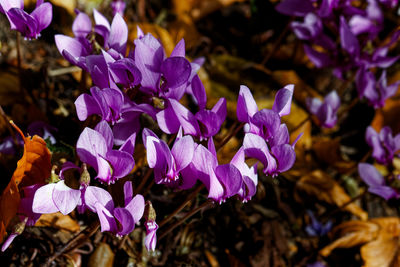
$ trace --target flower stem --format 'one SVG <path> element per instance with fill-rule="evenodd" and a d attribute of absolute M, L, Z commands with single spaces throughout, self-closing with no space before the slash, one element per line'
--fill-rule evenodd
<path fill-rule="evenodd" d="M 217 146 L 216 150 L 217 152 L 234 136 L 242 129 L 245 124 L 246 123 L 241 123 L 236 127 L 237 123 L 236 123 L 228 130 L 229 134 L 223 138 L 223 139 Z M 234 128 L 235 126 L 236 128 Z"/>
<path fill-rule="evenodd" d="M 185 201 L 167 217 L 162 220 L 159 224 L 159 227 L 161 227 L 171 220 L 174 216 L 180 212 L 187 204 L 195 198 L 200 191 L 204 188 L 204 184 L 200 184 L 193 192 L 189 194 Z"/>
<path fill-rule="evenodd" d="M 81 246 L 82 244 L 94 234 L 96 233 L 100 226 L 100 222 L 96 221 L 91 225 L 80 232 L 74 237 L 70 240 L 69 240 L 67 244 L 57 251 L 51 256 L 47 259 L 46 264 L 46 266 L 50 266 L 55 259 L 61 255 Z"/>
<path fill-rule="evenodd" d="M 177 222 L 173 224 L 168 228 L 160 235 L 159 240 L 160 240 L 170 233 L 172 231 L 183 223 L 189 218 L 198 212 L 204 209 L 208 206 L 212 205 L 212 201 L 211 200 L 207 200 L 206 202 L 189 212 L 181 219 Z"/>

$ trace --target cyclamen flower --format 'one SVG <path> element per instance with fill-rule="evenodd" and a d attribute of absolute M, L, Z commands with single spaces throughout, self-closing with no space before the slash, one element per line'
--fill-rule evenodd
<path fill-rule="evenodd" d="M 126 4 L 124 0 L 113 0 L 111 3 L 111 7 L 113 12 L 113 16 L 115 16 L 117 13 L 122 16 L 124 15 L 125 7 L 126 9 Z"/>
<path fill-rule="evenodd" d="M 89 90 L 91 91 L 91 95 L 85 93 L 80 95 L 76 100 L 74 104 L 75 104 L 78 117 L 81 121 L 85 121 L 87 117 L 93 114 L 97 114 L 101 116 L 103 120 L 114 124 L 117 120 L 118 121 L 121 115 L 121 111 L 124 101 L 124 97 L 122 93 L 119 89 L 108 88 L 100 89 L 97 87 L 93 87 Z"/>
<path fill-rule="evenodd" d="M 125 141 L 118 151 L 113 149 L 114 139 L 112 131 L 108 124 L 104 121 L 102 121 L 96 126 L 95 130 L 86 127 L 81 134 L 77 142 L 76 149 L 78 155 L 81 161 L 86 163 L 93 167 L 96 170 L 98 179 L 105 183 L 114 183 L 116 180 L 125 176 L 133 169 L 134 165 L 133 152 L 136 135 L 135 133 Z"/>
<path fill-rule="evenodd" d="M 337 119 L 337 112 L 340 106 L 340 99 L 336 92 L 337 91 L 331 91 L 325 98 L 323 102 L 317 98 L 308 98 L 306 103 L 310 111 L 313 115 L 316 115 L 322 127 L 331 128 L 336 125 Z"/>
<path fill-rule="evenodd" d="M 356 79 L 357 89 L 358 89 L 360 98 L 365 97 L 371 105 L 375 108 L 380 108 L 384 106 L 386 100 L 395 94 L 400 84 L 400 81 L 395 82 L 391 85 L 387 85 L 386 73 L 385 69 L 382 73 L 378 81 L 376 81 L 374 74 L 368 70 L 364 68 L 360 68 L 360 69 L 357 73 Z"/>
<path fill-rule="evenodd" d="M 52 6 L 49 2 L 43 3 L 43 0 L 38 0 L 36 4 L 36 8 L 29 14 L 23 10 L 24 5 L 24 1 L 2 0 L 0 3 L 0 12 L 4 13 L 7 17 L 11 25 L 11 29 L 19 31 L 25 38 L 30 39 L 37 39 L 40 35 L 41 31 L 49 26 L 52 20 Z"/>
<path fill-rule="evenodd" d="M 264 173 L 274 176 L 291 168 L 295 160 L 294 144 L 289 145 L 289 135 L 288 130 L 285 124 L 281 124 L 281 116 L 290 114 L 291 102 L 294 88 L 293 85 L 288 85 L 277 92 L 272 109 L 263 109 L 259 111 L 256 103 L 249 89 L 245 86 L 241 86 L 237 106 L 237 116 L 239 121 L 247 123 L 244 128 L 246 134 L 243 143 L 244 150 L 246 155 L 260 160 L 264 167 Z"/>
<path fill-rule="evenodd" d="M 332 221 L 329 220 L 327 223 L 323 224 L 318 221 L 315 217 L 312 211 L 308 210 L 307 209 L 307 214 L 308 214 L 311 220 L 311 224 L 307 225 L 305 229 L 307 233 L 311 236 L 323 236 L 325 235 L 331 230 L 332 226 Z"/>
<path fill-rule="evenodd" d="M 180 175 L 180 172 L 189 165 L 192 160 L 194 151 L 194 142 L 191 136 L 182 136 L 178 135 L 176 140 L 171 150 L 170 150 L 168 146 L 164 141 L 159 139 L 150 129 L 144 129 L 142 138 L 147 151 L 147 160 L 149 167 L 154 169 L 154 176 L 156 184 L 166 184 L 175 187 L 185 188 L 186 189 L 192 187 L 194 184 L 192 180 L 197 181 L 194 179 L 186 179 Z"/>
<path fill-rule="evenodd" d="M 41 184 L 35 184 L 33 185 L 24 187 L 22 190 L 23 192 L 23 196 L 20 201 L 17 213 L 21 223 L 18 223 L 13 231 L 4 242 L 1 249 L 3 253 L 18 235 L 22 233 L 26 225 L 27 226 L 33 226 L 37 222 L 41 215 L 40 213 L 33 211 L 33 203 L 35 192 L 40 188 Z"/>
<path fill-rule="evenodd" d="M 358 163 L 358 171 L 361 178 L 368 186 L 368 191 L 374 194 L 378 195 L 387 200 L 393 198 L 399 198 L 400 194 L 394 189 L 386 184 L 386 182 L 384 178 L 373 165 L 365 163 Z M 398 177 L 393 179 L 399 179 Z"/>
<path fill-rule="evenodd" d="M 373 150 L 372 155 L 379 163 L 387 165 L 391 163 L 393 159 L 395 153 L 400 150 L 400 133 L 393 137 L 391 128 L 387 126 L 382 128 L 379 134 L 370 126 L 369 126 L 366 131 L 365 139 L 368 144 Z"/>
<path fill-rule="evenodd" d="M 146 229 L 145 246 L 148 251 L 154 251 L 156 246 L 157 241 L 157 237 L 156 232 L 158 228 L 158 226 L 156 222 L 154 221 L 147 221 L 145 224 Z"/>
<path fill-rule="evenodd" d="M 85 199 L 89 209 L 98 214 L 102 231 L 108 231 L 121 236 L 131 233 L 134 229 L 136 224 L 142 217 L 144 212 L 145 202 L 143 196 L 139 194 L 133 197 L 132 182 L 129 181 L 124 184 L 124 207 L 115 207 L 112 199 L 108 192 L 101 188 L 93 187 L 90 192 L 86 192 Z M 89 204 L 86 199 L 90 200 Z M 96 202 L 92 200 L 96 198 Z"/>

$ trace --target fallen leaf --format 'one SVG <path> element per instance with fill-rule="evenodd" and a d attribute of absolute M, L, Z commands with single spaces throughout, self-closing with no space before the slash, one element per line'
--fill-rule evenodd
<path fill-rule="evenodd" d="M 209 263 L 212 267 L 218 267 L 220 266 L 216 258 L 211 252 L 206 249 L 205 251 L 204 251 Z"/>
<path fill-rule="evenodd" d="M 400 218 L 394 217 L 388 217 L 384 218 L 377 218 L 366 221 L 355 221 L 345 222 L 333 229 L 332 233 L 340 237 L 324 248 L 319 253 L 324 256 L 329 256 L 333 249 L 338 248 L 347 248 L 355 246 L 362 245 L 361 250 L 361 256 L 364 261 L 364 267 L 381 267 L 398 266 L 400 257 L 399 249 L 400 223 Z"/>
<path fill-rule="evenodd" d="M 51 170 L 51 157 L 50 152 L 47 148 L 45 141 L 40 137 L 36 135 L 33 138 L 29 137 L 25 137 L 21 130 L 12 122 L 11 123 L 24 140 L 24 153 L 22 157 L 17 163 L 17 167 L 8 185 L 2 193 L 0 197 L 0 243 L 5 235 L 5 230 L 13 217 L 16 215 L 20 200 L 20 189 L 26 186 L 40 183 L 44 183 L 46 179 L 50 176 Z"/>
<path fill-rule="evenodd" d="M 62 231 L 73 232 L 77 232 L 81 229 L 77 221 L 72 219 L 69 215 L 64 215 L 58 212 L 57 213 L 45 214 L 42 215 L 36 223 L 35 226 L 42 227 L 50 227 L 62 230 Z"/>
<path fill-rule="evenodd" d="M 351 198 L 345 191 L 331 176 L 324 172 L 320 170 L 316 170 L 312 172 L 301 177 L 299 181 L 296 184 L 296 191 L 303 191 L 310 195 L 312 195 L 323 201 L 336 206 L 341 207 L 344 205 L 343 209 L 353 214 L 358 217 L 362 220 L 367 220 L 368 215 L 363 209 L 353 202 L 347 205 L 351 200 Z M 299 197 L 296 192 L 296 198 L 299 199 Z"/>
<path fill-rule="evenodd" d="M 100 243 L 93 253 L 90 257 L 89 260 L 88 267 L 112 267 L 115 255 L 108 244 L 104 243 Z"/>

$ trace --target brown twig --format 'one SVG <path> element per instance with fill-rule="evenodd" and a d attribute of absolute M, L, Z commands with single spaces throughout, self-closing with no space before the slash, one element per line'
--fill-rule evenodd
<path fill-rule="evenodd" d="M 234 136 L 242 129 L 245 124 L 246 123 L 241 123 L 236 127 L 237 123 L 235 123 L 228 131 L 228 135 L 224 137 L 222 141 L 217 145 L 216 150 L 217 152 Z M 236 128 L 234 128 L 235 126 Z M 236 130 L 233 130 L 234 129 Z"/>
<path fill-rule="evenodd" d="M 270 59 L 275 52 L 278 47 L 281 43 L 283 39 L 289 30 L 290 29 L 290 25 L 293 20 L 293 18 L 292 16 L 281 33 L 278 38 L 275 42 L 273 46 L 269 52 L 264 58 L 262 62 L 259 64 L 264 65 L 270 60 Z"/>
<path fill-rule="evenodd" d="M 200 191 L 205 187 L 204 184 L 200 184 L 193 192 L 189 194 L 185 201 L 176 209 L 159 223 L 159 227 L 161 227 L 171 220 L 174 216 L 180 212 L 189 202 L 193 200 Z"/>
<path fill-rule="evenodd" d="M 46 264 L 46 266 L 50 266 L 53 261 L 58 257 L 63 254 L 73 250 L 79 247 L 89 238 L 94 234 L 96 233 L 100 226 L 100 222 L 96 221 L 95 223 L 81 231 L 66 244 L 60 249 L 47 259 Z"/>
<path fill-rule="evenodd" d="M 206 202 L 189 212 L 181 219 L 177 222 L 173 224 L 168 228 L 160 235 L 158 239 L 160 240 L 162 239 L 177 227 L 181 225 L 183 223 L 189 218 L 195 214 L 199 211 L 205 208 L 210 205 L 212 205 L 212 201 L 211 200 L 207 200 Z"/>

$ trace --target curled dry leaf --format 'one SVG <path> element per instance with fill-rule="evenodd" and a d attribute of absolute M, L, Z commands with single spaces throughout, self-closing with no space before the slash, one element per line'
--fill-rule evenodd
<path fill-rule="evenodd" d="M 20 200 L 20 190 L 21 188 L 35 184 L 45 183 L 45 180 L 50 176 L 51 170 L 51 155 L 44 140 L 40 137 L 36 135 L 33 138 L 29 137 L 25 137 L 21 130 L 12 122 L 11 123 L 24 140 L 24 153 L 22 157 L 17 163 L 17 167 L 7 187 L 5 188 L 0 197 L 0 243 L 4 237 L 6 229 L 12 218 L 16 215 Z"/>
<path fill-rule="evenodd" d="M 69 215 L 64 215 L 58 212 L 57 213 L 45 214 L 41 215 L 41 216 L 35 225 L 35 226 L 44 227 L 51 227 L 72 233 L 77 232 L 81 229 L 77 221 L 72 219 Z"/>
<path fill-rule="evenodd" d="M 88 266 L 91 267 L 112 267 L 113 265 L 115 255 L 108 244 L 106 243 L 100 243 L 91 256 L 90 255 Z"/>
<path fill-rule="evenodd" d="M 368 218 L 368 214 L 360 207 L 354 202 L 350 203 L 351 198 L 345 191 L 331 176 L 324 172 L 320 170 L 317 170 L 305 175 L 300 178 L 296 185 L 296 190 L 303 191 L 310 195 L 313 195 L 318 198 L 318 199 L 337 206 L 340 207 L 344 206 L 343 209 L 353 214 L 358 217 L 362 220 L 366 220 Z"/>
<path fill-rule="evenodd" d="M 400 253 L 399 252 L 400 218 L 392 217 L 385 218 L 378 218 L 367 221 L 354 221 L 346 222 L 336 227 L 332 232 L 340 237 L 332 243 L 321 250 L 320 254 L 324 256 L 329 256 L 333 249 L 338 248 L 347 248 L 355 246 L 362 245 L 361 250 L 361 256 L 364 261 L 366 267 L 380 267 L 399 266 Z"/>

